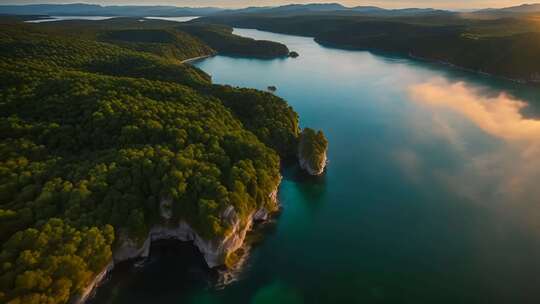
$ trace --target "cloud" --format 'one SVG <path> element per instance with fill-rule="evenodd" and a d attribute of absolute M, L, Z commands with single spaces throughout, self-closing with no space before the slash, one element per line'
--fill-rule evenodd
<path fill-rule="evenodd" d="M 521 113 L 528 104 L 503 92 L 495 94 L 486 94 L 483 90 L 458 82 L 451 83 L 443 79 L 437 79 L 430 81 L 412 85 L 409 89 L 410 96 L 413 101 L 425 107 L 432 116 L 424 119 L 434 122 L 430 135 L 445 139 L 450 147 L 460 145 L 453 151 L 461 161 L 458 168 L 453 171 L 442 170 L 435 172 L 424 172 L 423 174 L 435 176 L 450 189 L 472 200 L 490 204 L 515 202 L 523 205 L 534 203 L 536 211 L 540 196 L 540 190 L 537 184 L 540 177 L 540 120 L 526 117 Z M 473 136 L 471 132 L 475 128 L 500 142 L 492 146 L 482 146 L 481 137 Z M 471 123 L 473 128 L 463 123 L 463 119 Z M 467 143 L 476 148 L 466 149 Z M 462 119 L 451 118 L 456 115 Z"/>
<path fill-rule="evenodd" d="M 482 96 L 480 92 L 468 87 L 462 82 L 451 84 L 441 80 L 415 85 L 410 88 L 410 92 L 413 100 L 428 105 L 446 108 L 463 115 L 483 130 L 488 133 L 506 140 L 516 140 L 537 143 L 540 139 L 540 120 L 525 118 L 521 113 L 522 109 L 527 106 L 526 102 L 514 98 L 502 92 L 495 96 Z"/>

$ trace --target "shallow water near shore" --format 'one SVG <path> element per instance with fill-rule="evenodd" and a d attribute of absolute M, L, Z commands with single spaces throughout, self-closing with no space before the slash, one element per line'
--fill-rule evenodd
<path fill-rule="evenodd" d="M 238 35 L 281 42 L 301 55 L 295 59 L 258 60 L 217 56 L 192 63 L 213 76 L 213 82 L 263 90 L 272 85 L 277 87 L 276 94 L 286 99 L 300 115 L 302 125 L 324 130 L 329 140 L 329 165 L 324 177 L 309 178 L 299 173 L 296 167 L 286 168 L 279 195 L 283 210 L 273 227 L 265 232 L 264 240 L 253 249 L 239 279 L 225 288 L 213 289 L 211 272 L 198 260 L 197 255 L 157 258 L 135 271 L 118 269 L 98 291 L 91 303 L 534 303 L 540 302 L 540 193 L 540 89 L 405 58 L 374 55 L 370 52 L 342 50 L 322 47 L 309 38 L 236 28 Z"/>

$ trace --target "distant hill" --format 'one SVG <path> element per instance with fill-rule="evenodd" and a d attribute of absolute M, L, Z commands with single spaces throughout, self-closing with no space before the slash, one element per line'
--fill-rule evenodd
<path fill-rule="evenodd" d="M 292 14 L 301 14 L 319 12 L 343 11 L 349 9 L 338 3 L 333 3 L 321 4 L 316 3 L 312 4 L 292 4 L 280 6 L 251 7 L 239 9 L 228 9 L 218 13 L 221 14 L 283 14 L 287 15 Z"/>
<path fill-rule="evenodd" d="M 251 7 L 240 9 L 224 9 L 211 7 L 201 8 L 178 7 L 172 6 L 106 6 L 87 4 L 63 4 L 58 5 L 52 4 L 22 5 L 0 5 L 0 14 L 9 15 L 49 15 L 64 16 L 68 15 L 91 16 L 124 16 L 128 17 L 141 16 L 165 16 L 169 17 L 186 16 L 206 16 L 216 14 L 224 15 L 239 14 L 257 14 L 280 15 L 286 16 L 291 15 L 318 14 L 361 15 L 392 16 L 409 16 L 440 13 L 447 13 L 449 12 L 429 8 L 425 9 L 416 8 L 396 9 L 388 9 L 372 6 L 368 6 L 346 7 L 337 3 L 314 3 L 310 4 L 292 4 L 280 6 L 255 7 Z"/>
<path fill-rule="evenodd" d="M 537 3 L 533 4 L 522 4 L 522 5 L 503 8 L 497 9 L 490 8 L 488 9 L 484 9 L 476 11 L 476 13 L 488 13 L 509 14 L 519 14 L 536 13 L 540 12 L 540 3 Z"/>
<path fill-rule="evenodd" d="M 66 4 L 62 5 L 44 4 L 39 4 L 35 5 L 0 5 L 0 14 L 21 15 L 51 15 L 64 16 L 69 15 L 92 16 L 166 16 L 170 17 L 185 16 L 203 16 L 212 14 L 220 11 L 223 9 L 209 7 L 203 8 L 195 8 L 168 6 L 104 6 L 88 4 Z"/>
<path fill-rule="evenodd" d="M 368 6 L 346 7 L 338 3 L 314 3 L 312 4 L 293 4 L 274 7 L 250 7 L 242 9 L 230 10 L 226 10 L 216 13 L 219 15 L 255 14 L 274 15 L 295 15 L 318 14 L 354 15 L 365 15 L 388 16 L 407 16 L 424 14 L 443 13 L 451 13 L 448 11 L 438 10 L 430 8 L 423 9 L 417 8 L 393 9 L 386 9 L 374 6 Z"/>
<path fill-rule="evenodd" d="M 340 4 L 336 3 L 324 3 L 318 4 L 317 2 L 312 4 L 293 4 L 276 7 L 271 9 L 274 11 L 286 11 L 284 12 L 293 11 L 330 11 L 343 10 L 347 10 L 347 8 Z"/>
<path fill-rule="evenodd" d="M 390 15 L 394 16 L 403 15 L 414 15 L 438 13 L 450 13 L 449 11 L 439 10 L 431 8 L 415 8 L 393 9 L 387 9 L 371 6 L 359 6 L 348 9 L 349 11 L 367 14 L 378 15 Z"/>

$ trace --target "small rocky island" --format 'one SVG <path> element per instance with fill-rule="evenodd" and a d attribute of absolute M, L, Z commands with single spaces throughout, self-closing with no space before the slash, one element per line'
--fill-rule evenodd
<path fill-rule="evenodd" d="M 289 52 L 289 57 L 294 58 L 300 57 L 299 56 L 299 55 L 296 51 L 293 51 Z"/>
<path fill-rule="evenodd" d="M 317 176 L 322 174 L 325 169 L 327 161 L 327 155 L 328 141 L 322 131 L 316 131 L 310 128 L 305 128 L 300 135 L 298 149 L 298 157 L 301 168 L 303 169 L 311 175 Z"/>

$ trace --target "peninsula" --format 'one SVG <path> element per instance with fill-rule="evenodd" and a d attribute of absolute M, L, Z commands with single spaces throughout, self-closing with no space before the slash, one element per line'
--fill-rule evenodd
<path fill-rule="evenodd" d="M 232 253 L 241 247 L 254 222 L 265 220 L 279 208 L 277 193 L 281 181 L 280 159 L 295 157 L 299 135 L 299 116 L 284 100 L 268 92 L 212 84 L 210 76 L 193 66 L 182 62 L 188 59 L 218 54 L 271 58 L 288 56 L 289 50 L 282 44 L 234 36 L 230 27 L 218 25 L 188 25 L 175 22 L 121 18 L 99 21 L 62 21 L 37 25 L 24 23 L 14 18 L 0 18 L 2 29 L 0 36 L 0 126 L 1 130 L 0 157 L 0 238 L 2 245 L 0 256 L 0 303 L 82 303 L 116 263 L 131 259 L 148 257 L 151 243 L 162 238 L 194 242 L 210 267 L 228 264 Z"/>

